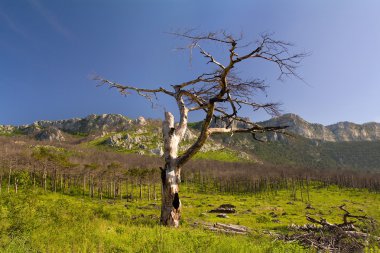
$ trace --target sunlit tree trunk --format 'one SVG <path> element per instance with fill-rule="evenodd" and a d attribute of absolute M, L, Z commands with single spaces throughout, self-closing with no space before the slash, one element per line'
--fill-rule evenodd
<path fill-rule="evenodd" d="M 168 226 L 178 227 L 181 215 L 181 202 L 179 198 L 180 168 L 177 165 L 178 146 L 180 141 L 183 136 L 183 132 L 186 131 L 186 124 L 182 124 L 185 129 L 175 129 L 174 124 L 174 116 L 169 112 L 165 112 L 165 119 L 163 123 L 164 151 L 165 161 L 165 167 L 161 168 L 162 190 L 161 223 L 162 224 Z"/>

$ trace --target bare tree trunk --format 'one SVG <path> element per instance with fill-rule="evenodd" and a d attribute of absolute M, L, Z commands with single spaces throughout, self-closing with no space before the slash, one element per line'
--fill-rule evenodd
<path fill-rule="evenodd" d="M 100 186 L 100 198 L 102 201 L 103 197 L 103 180 L 101 177 Z"/>
<path fill-rule="evenodd" d="M 85 196 L 86 184 L 86 177 L 84 173 L 83 176 L 83 184 L 82 195 Z"/>
<path fill-rule="evenodd" d="M 179 192 L 178 181 L 178 176 L 175 172 L 175 170 L 169 167 L 162 170 L 161 174 L 162 182 L 162 197 L 161 216 L 160 220 L 163 225 L 169 226 L 178 227 L 181 215 L 181 204 L 178 193 Z"/>
<path fill-rule="evenodd" d="M 161 216 L 160 220 L 162 224 L 167 226 L 178 227 L 179 225 L 181 214 L 181 203 L 179 197 L 180 169 L 177 164 L 178 145 L 186 130 L 187 118 L 185 122 L 179 122 L 184 127 L 175 129 L 174 124 L 174 116 L 169 112 L 165 112 L 165 120 L 163 123 L 164 151 L 165 163 L 165 167 L 161 168 L 162 190 L 162 197 Z"/>
<path fill-rule="evenodd" d="M 57 188 L 57 170 L 55 167 L 54 172 L 54 179 L 53 184 L 54 192 L 56 192 Z"/>
<path fill-rule="evenodd" d="M 94 194 L 95 190 L 95 187 L 94 176 L 92 176 L 91 192 L 91 198 L 94 198 L 95 192 Z"/>
<path fill-rule="evenodd" d="M 119 193 L 120 199 L 121 201 L 123 197 L 122 190 L 122 179 L 120 179 L 119 183 L 118 181 L 119 189 Z"/>
<path fill-rule="evenodd" d="M 7 191 L 8 194 L 10 191 L 10 187 L 11 179 L 12 169 L 10 168 L 8 176 L 8 180 Z"/>
<path fill-rule="evenodd" d="M 18 180 L 15 176 L 14 182 L 14 186 L 15 192 L 17 195 L 18 191 Z"/>
<path fill-rule="evenodd" d="M 155 202 L 157 200 L 156 189 L 156 185 L 154 182 L 153 189 L 153 193 Z"/>
<path fill-rule="evenodd" d="M 89 193 L 89 197 L 92 197 L 92 182 L 91 184 L 92 178 L 90 174 L 89 173 L 88 180 Z"/>
<path fill-rule="evenodd" d="M 310 199 L 309 188 L 309 179 L 307 176 L 306 180 L 306 184 L 307 194 L 307 202 L 310 203 Z"/>
<path fill-rule="evenodd" d="M 113 193 L 113 199 L 117 198 L 116 197 L 116 193 L 117 195 L 116 190 L 116 182 L 113 178 L 113 182 L 111 182 L 113 186 L 113 191 L 112 189 Z"/>
<path fill-rule="evenodd" d="M 35 168 L 33 168 L 33 189 L 35 189 L 36 182 L 35 175 L 36 175 Z"/>
<path fill-rule="evenodd" d="M 148 201 L 152 200 L 151 199 L 151 196 L 150 183 L 148 183 Z"/>
<path fill-rule="evenodd" d="M 44 187 L 44 191 L 48 190 L 47 189 L 47 170 L 46 165 L 44 165 L 43 180 Z"/>
<path fill-rule="evenodd" d="M 64 192 L 63 179 L 63 175 L 61 172 L 60 177 L 60 189 L 63 194 Z"/>

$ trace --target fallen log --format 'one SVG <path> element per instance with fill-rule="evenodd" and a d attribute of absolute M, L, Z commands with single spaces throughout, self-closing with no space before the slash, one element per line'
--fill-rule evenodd
<path fill-rule="evenodd" d="M 216 223 L 215 222 L 214 227 L 217 227 L 228 230 L 233 231 L 244 233 L 250 232 L 249 231 L 249 229 L 247 227 L 240 225 L 225 224 L 221 223 Z"/>
<path fill-rule="evenodd" d="M 238 234 L 245 235 L 249 233 L 250 232 L 249 228 L 241 225 L 227 224 L 219 223 L 211 224 L 213 223 L 200 222 L 202 223 L 195 222 L 194 225 L 197 226 L 201 226 L 206 229 L 211 231 L 224 233 L 229 234 Z"/>

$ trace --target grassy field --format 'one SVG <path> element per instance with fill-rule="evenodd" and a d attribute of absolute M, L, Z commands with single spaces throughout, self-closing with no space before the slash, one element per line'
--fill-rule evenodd
<path fill-rule="evenodd" d="M 181 187 L 181 197 L 183 205 L 183 216 L 181 228 L 173 229 L 159 226 L 159 201 L 142 200 L 130 202 L 124 200 L 102 199 L 92 199 L 88 197 L 63 195 L 58 193 L 44 192 L 39 188 L 29 191 L 20 190 L 17 194 L 12 191 L 8 194 L 3 187 L 0 200 L 0 252 L 175 252 L 314 252 L 295 243 L 288 243 L 269 237 L 266 232 L 286 233 L 290 224 L 306 224 L 305 215 L 310 214 L 317 218 L 322 216 L 331 222 L 341 222 L 342 211 L 337 207 L 343 203 L 352 214 L 368 215 L 380 221 L 380 195 L 363 190 L 351 189 L 344 189 L 333 186 L 325 188 L 315 184 L 311 188 L 309 197 L 311 206 L 315 209 L 306 209 L 307 203 L 300 201 L 300 193 L 294 198 L 290 191 L 283 190 L 253 195 L 229 195 L 212 192 L 208 194 L 197 193 L 196 187 L 192 185 Z M 248 226 L 252 232 L 248 235 L 227 235 L 208 231 L 194 225 L 195 222 L 218 222 Z M 207 211 L 226 203 L 235 204 L 237 212 L 225 218 L 219 218 Z M 380 235 L 378 228 L 370 232 L 375 235 Z M 366 252 L 379 252 L 378 248 L 370 249 Z"/>

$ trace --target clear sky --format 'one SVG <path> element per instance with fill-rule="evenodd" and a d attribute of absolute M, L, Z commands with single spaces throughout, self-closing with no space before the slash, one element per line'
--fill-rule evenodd
<path fill-rule="evenodd" d="M 264 77 L 271 86 L 267 98 L 259 95 L 258 100 L 281 102 L 283 112 L 293 112 L 311 122 L 330 124 L 340 121 L 352 121 L 358 123 L 373 121 L 380 122 L 380 1 L 329 0 L 299 1 L 250 0 L 242 1 L 208 0 L 64 0 L 0 0 L 0 124 L 25 124 L 42 119 L 53 120 L 85 116 L 89 114 L 120 113 L 134 118 L 140 115 L 161 119 L 164 106 L 167 110 L 175 110 L 173 103 L 163 98 L 159 101 L 163 107 L 154 108 L 142 98 L 137 96 L 122 97 L 115 91 L 96 87 L 96 83 L 88 77 L 95 73 L 112 80 L 143 87 L 152 87 L 189 80 L 199 74 L 203 66 L 199 59 L 190 66 L 187 54 L 172 50 L 185 42 L 164 33 L 179 28 L 196 28 L 200 31 L 212 31 L 223 29 L 236 34 L 243 32 L 246 40 L 255 40 L 262 32 L 273 32 L 275 38 L 292 42 L 296 45 L 295 50 L 311 52 L 310 56 L 303 61 L 298 73 L 305 79 L 307 84 L 295 79 L 280 82 L 276 80 L 278 73 L 274 66 L 249 63 L 239 70 L 243 76 Z M 257 121 L 270 117 L 263 114 L 245 110 L 243 114 Z M 218 47 L 209 49 L 217 54 Z M 200 120 L 199 115 L 189 119 Z"/>

